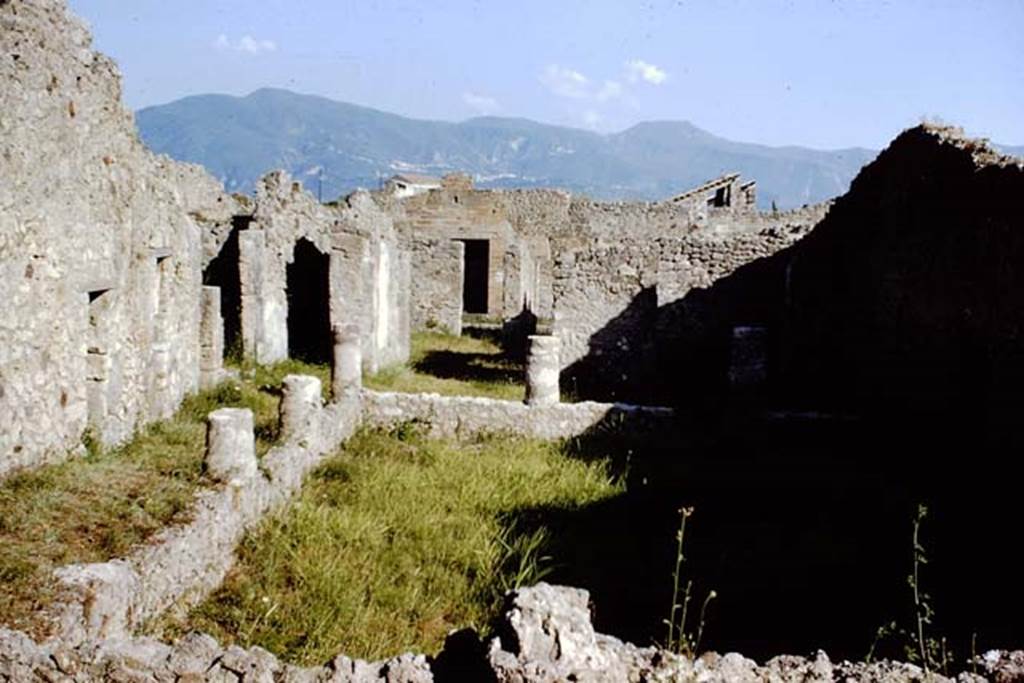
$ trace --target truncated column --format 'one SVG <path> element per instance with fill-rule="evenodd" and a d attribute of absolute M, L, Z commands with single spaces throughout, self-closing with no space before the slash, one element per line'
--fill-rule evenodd
<path fill-rule="evenodd" d="M 559 403 L 560 399 L 559 385 L 560 371 L 560 340 L 557 336 L 543 335 L 530 335 L 527 363 L 527 374 L 526 403 L 530 405 L 550 405 Z"/>
<path fill-rule="evenodd" d="M 204 389 L 216 385 L 223 376 L 224 335 L 224 323 L 221 311 L 221 287 L 205 286 L 202 288 L 201 303 L 200 336 L 200 387 Z"/>
<path fill-rule="evenodd" d="M 236 408 L 222 408 L 210 413 L 208 417 L 206 452 L 205 462 L 208 473 L 216 480 L 222 482 L 229 482 L 234 479 L 247 479 L 257 476 L 258 470 L 255 448 L 254 421 L 252 410 Z"/>
<path fill-rule="evenodd" d="M 358 325 L 352 324 L 338 326 L 333 329 L 334 341 L 333 347 L 332 384 L 332 394 L 335 401 L 345 397 L 357 396 L 362 389 L 362 361 L 360 331 Z"/>
<path fill-rule="evenodd" d="M 285 441 L 303 441 L 310 445 L 316 443 L 319 437 L 319 423 L 322 404 L 322 383 L 317 377 L 302 375 L 287 375 L 283 380 L 283 395 L 280 407 L 280 422 L 281 438 Z"/>

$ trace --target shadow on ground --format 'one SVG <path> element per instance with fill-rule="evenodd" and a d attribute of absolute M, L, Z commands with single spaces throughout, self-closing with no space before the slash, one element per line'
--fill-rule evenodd
<path fill-rule="evenodd" d="M 643 645 L 663 640 L 670 603 L 679 507 L 695 507 L 686 532 L 686 577 L 694 579 L 691 627 L 706 593 L 713 588 L 719 597 L 710 604 L 703 647 L 723 652 L 735 650 L 762 659 L 782 653 L 807 654 L 823 647 L 834 657 L 864 658 L 880 626 L 895 619 L 909 630 L 914 622 L 912 595 L 906 579 L 912 568 L 912 523 L 919 501 L 930 507 L 921 536 L 931 562 L 922 569 L 922 587 L 932 595 L 937 616 L 930 632 L 950 638 L 949 646 L 961 660 L 970 653 L 971 633 L 977 633 L 977 648 L 1020 646 L 1019 614 L 1024 605 L 1019 589 L 1019 566 L 1012 551 L 1020 517 L 1009 482 L 983 467 L 984 454 L 976 448 L 959 451 L 972 459 L 969 473 L 962 460 L 945 463 L 940 455 L 964 442 L 954 439 L 925 442 L 910 429 L 897 438 L 883 425 L 868 426 L 856 420 L 733 419 L 711 426 L 696 421 L 671 440 L 631 444 L 598 432 L 578 441 L 576 457 L 612 456 L 615 472 L 629 480 L 625 495 L 581 509 L 544 507 L 517 511 L 507 521 L 525 532 L 540 526 L 549 528 L 554 570 L 545 580 L 585 587 L 591 591 L 597 629 Z M 881 641 L 878 653 L 904 657 L 904 638 Z"/>
<path fill-rule="evenodd" d="M 426 353 L 422 359 L 414 363 L 412 367 L 415 371 L 443 379 L 454 379 L 490 383 L 519 383 L 523 381 L 524 371 L 522 365 L 502 355 L 463 352 L 444 350 L 434 350 Z"/>

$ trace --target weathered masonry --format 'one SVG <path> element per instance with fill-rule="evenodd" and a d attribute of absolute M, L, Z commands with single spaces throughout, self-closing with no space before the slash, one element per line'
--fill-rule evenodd
<path fill-rule="evenodd" d="M 223 352 L 243 352 L 262 361 L 322 353 L 330 344 L 330 325 L 353 322 L 363 329 L 366 364 L 371 368 L 404 359 L 408 343 L 408 254 L 399 246 L 391 220 L 364 194 L 352 195 L 336 207 L 323 207 L 281 175 L 268 176 L 255 198 L 232 197 L 200 168 L 153 155 L 139 142 L 130 114 L 120 104 L 120 83 L 114 63 L 91 50 L 88 30 L 56 0 L 2 3 L 0 42 L 0 194 L 0 476 L 81 450 L 85 434 L 110 445 L 129 437 L 140 424 L 172 414 L 184 396 L 217 377 Z M 219 287 L 219 312 L 213 302 L 204 285 Z M 319 263 L 320 276 L 308 277 L 309 260 Z M 293 288 L 303 296 L 287 298 L 290 265 Z"/>

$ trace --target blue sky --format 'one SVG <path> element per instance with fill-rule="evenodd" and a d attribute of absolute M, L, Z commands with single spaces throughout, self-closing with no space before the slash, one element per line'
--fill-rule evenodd
<path fill-rule="evenodd" d="M 681 119 L 731 139 L 777 145 L 794 144 L 823 148 L 884 146 L 898 131 L 928 118 L 964 126 L 969 132 L 1007 144 L 1024 144 L 1024 0 L 895 0 L 891 2 L 842 0 L 684 0 L 636 2 L 599 0 L 524 0 L 514 1 L 434 0 L 427 2 L 368 0 L 69 0 L 72 9 L 92 25 L 97 48 L 117 59 L 124 74 L 126 103 L 135 109 L 189 95 L 214 92 L 241 95 L 264 86 L 282 87 L 422 118 L 460 120 L 483 114 L 514 116 L 608 132 L 620 130 L 642 120 Z"/>

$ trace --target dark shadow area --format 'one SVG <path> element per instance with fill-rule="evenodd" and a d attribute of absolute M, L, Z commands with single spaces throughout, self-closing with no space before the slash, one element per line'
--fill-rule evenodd
<path fill-rule="evenodd" d="M 294 248 L 294 259 L 287 267 L 287 289 L 288 311 L 287 318 L 289 357 L 311 363 L 329 363 L 331 358 L 330 299 L 329 276 L 329 255 L 321 253 L 309 240 L 299 239 Z"/>
<path fill-rule="evenodd" d="M 241 322 L 241 288 L 239 264 L 240 260 L 239 239 L 238 232 L 247 229 L 252 219 L 248 216 L 235 216 L 232 220 L 232 228 L 227 239 L 216 257 L 212 260 L 203 273 L 203 285 L 220 287 L 221 295 L 221 313 L 224 323 L 224 348 L 226 357 L 240 360 L 242 355 Z"/>
<path fill-rule="evenodd" d="M 464 255 L 463 302 L 463 309 L 465 313 L 474 314 L 486 314 L 488 310 L 490 258 L 490 245 L 489 240 L 477 239 L 465 239 L 461 240 L 465 246 Z"/>
<path fill-rule="evenodd" d="M 961 463 L 938 464 L 944 445 L 911 432 L 895 433 L 886 425 L 843 419 L 774 419 L 734 415 L 709 426 L 701 419 L 687 419 L 677 433 L 641 440 L 598 429 L 573 443 L 570 453 L 584 459 L 611 457 L 614 475 L 627 477 L 627 493 L 585 508 L 545 507 L 517 511 L 505 521 L 524 534 L 544 526 L 552 539 L 544 553 L 551 556 L 554 569 L 544 580 L 587 588 L 591 593 L 597 629 L 643 645 L 664 640 L 671 595 L 680 507 L 693 506 L 685 537 L 684 580 L 694 580 L 689 627 L 695 631 L 700 604 L 710 589 L 719 595 L 709 606 L 703 649 L 738 652 L 763 660 L 781 653 L 810 654 L 823 647 L 833 659 L 865 657 L 880 626 L 896 619 L 907 630 L 914 625 L 913 597 L 906 578 L 912 572 L 912 521 L 919 501 L 930 506 L 920 536 L 930 561 L 921 570 L 922 589 L 931 595 L 937 616 L 928 633 L 944 638 L 962 662 L 976 633 L 978 648 L 1019 647 L 1019 619 L 1024 599 L 1018 588 L 1019 566 L 1012 549 L 1020 515 L 1010 484 Z M 881 641 L 875 654 L 904 657 L 905 639 Z"/>
<path fill-rule="evenodd" d="M 502 331 L 501 344 L 507 356 L 519 362 L 525 362 L 528 349 L 528 337 L 537 333 L 538 318 L 525 304 L 523 309 L 514 317 L 504 321 Z"/>
<path fill-rule="evenodd" d="M 444 350 L 428 351 L 422 359 L 412 365 L 415 371 L 444 379 L 502 383 L 522 383 L 524 376 L 524 370 L 521 363 L 502 354 L 472 353 Z"/>
<path fill-rule="evenodd" d="M 1024 189 L 1024 170 L 1014 165 L 978 165 L 975 148 L 944 142 L 920 128 L 905 132 L 864 171 L 809 236 L 772 256 L 749 263 L 710 285 L 659 308 L 653 290 L 641 290 L 625 310 L 591 338 L 589 355 L 563 372 L 563 389 L 588 397 L 674 405 L 686 416 L 679 436 L 668 442 L 607 444 L 592 434 L 578 444 L 580 458 L 609 453 L 629 481 L 626 495 L 582 509 L 545 508 L 522 511 L 509 521 L 526 529 L 549 526 L 554 539 L 550 552 L 560 566 L 549 579 L 592 589 L 598 628 L 640 643 L 665 637 L 680 506 L 696 507 L 687 530 L 687 574 L 696 582 L 691 614 L 712 587 L 721 596 L 710 606 L 705 647 L 760 657 L 827 649 L 831 657 L 865 657 L 880 626 L 896 620 L 903 629 L 915 630 L 913 600 L 907 577 L 912 571 L 912 524 L 918 504 L 929 506 L 921 537 L 929 560 L 920 579 L 937 613 L 929 634 L 946 638 L 960 663 L 970 654 L 973 633 L 979 650 L 1020 647 L 1023 598 L 1015 546 L 1020 534 L 1020 387 L 1024 385 L 1024 241 L 1016 198 Z M 767 329 L 763 356 L 768 378 L 752 399 L 730 385 L 731 343 L 737 325 Z M 903 657 L 910 640 L 882 641 L 876 654 Z"/>

